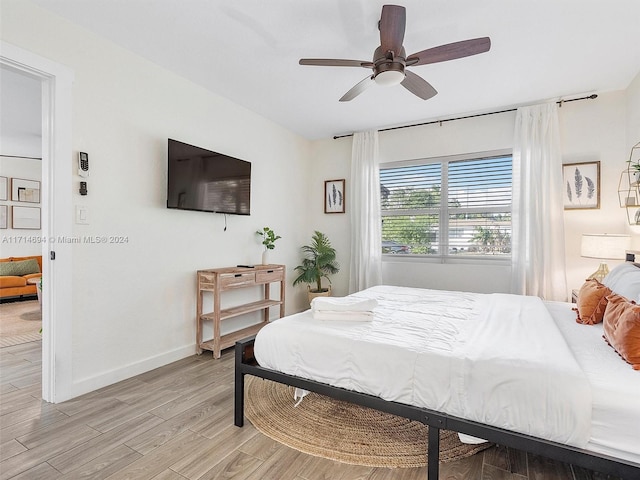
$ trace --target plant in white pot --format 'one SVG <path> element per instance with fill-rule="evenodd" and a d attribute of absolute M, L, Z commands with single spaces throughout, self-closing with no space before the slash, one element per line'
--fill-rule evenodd
<path fill-rule="evenodd" d="M 631 181 L 636 183 L 634 184 L 636 184 L 640 183 L 640 160 L 636 160 L 634 163 L 631 159 L 627 162 L 629 163 L 629 168 L 632 176 Z"/>
<path fill-rule="evenodd" d="M 275 242 L 282 237 L 275 234 L 273 230 L 269 227 L 265 227 L 261 230 L 256 231 L 256 234 L 262 236 L 262 244 L 265 248 L 262 254 L 262 264 L 265 265 L 269 264 L 269 250 L 273 250 L 275 247 Z"/>
<path fill-rule="evenodd" d="M 294 286 L 300 283 L 307 283 L 308 287 L 309 303 L 315 296 L 330 296 L 331 292 L 329 275 L 339 273 L 340 265 L 336 261 L 336 251 L 332 246 L 327 236 L 319 231 L 315 231 L 310 245 L 306 245 L 301 248 L 303 252 L 304 256 L 302 264 L 294 268 L 300 274 L 293 282 Z M 322 278 L 327 278 L 329 285 L 326 289 L 322 285 Z M 310 287 L 315 284 L 315 288 Z"/>

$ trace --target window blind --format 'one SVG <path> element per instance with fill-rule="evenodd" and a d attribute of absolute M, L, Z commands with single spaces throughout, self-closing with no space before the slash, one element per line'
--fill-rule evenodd
<path fill-rule="evenodd" d="M 503 155 L 459 160 L 429 160 L 404 166 L 380 167 L 382 226 L 382 251 L 386 254 L 440 255 L 506 256 L 510 253 L 511 234 L 512 160 L 511 155 Z"/>

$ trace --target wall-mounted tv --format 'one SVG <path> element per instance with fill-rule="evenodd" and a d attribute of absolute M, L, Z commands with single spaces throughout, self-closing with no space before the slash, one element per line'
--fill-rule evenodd
<path fill-rule="evenodd" d="M 174 140 L 168 139 L 168 173 L 167 208 L 212 212 L 217 213 L 245 215 L 250 215 L 251 179 L 251 163 L 246 161 Z"/>

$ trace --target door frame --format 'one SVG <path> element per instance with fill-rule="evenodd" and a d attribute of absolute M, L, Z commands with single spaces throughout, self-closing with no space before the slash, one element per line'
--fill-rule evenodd
<path fill-rule="evenodd" d="M 0 64 L 41 80 L 42 86 L 42 180 L 41 201 L 42 223 L 41 233 L 43 264 L 42 322 L 42 399 L 48 402 L 58 403 L 73 397 L 72 361 L 73 357 L 72 332 L 73 317 L 72 302 L 72 244 L 55 241 L 64 237 L 70 238 L 73 234 L 72 211 L 72 171 L 70 163 L 72 159 L 72 97 L 73 71 L 67 67 L 6 42 L 2 41 L 0 45 Z M 54 252 L 55 260 L 51 259 Z"/>

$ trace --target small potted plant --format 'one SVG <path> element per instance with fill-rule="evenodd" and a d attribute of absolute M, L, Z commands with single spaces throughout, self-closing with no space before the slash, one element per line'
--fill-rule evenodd
<path fill-rule="evenodd" d="M 631 181 L 636 183 L 637 185 L 640 181 L 640 158 L 639 160 L 633 161 L 629 160 L 629 170 L 631 173 Z"/>
<path fill-rule="evenodd" d="M 331 292 L 329 275 L 338 273 L 340 268 L 336 260 L 336 253 L 327 236 L 319 231 L 315 231 L 310 245 L 306 245 L 302 247 L 304 257 L 301 264 L 294 269 L 300 274 L 293 282 L 294 286 L 300 283 L 304 283 L 308 284 L 309 303 L 315 296 L 330 296 Z M 325 289 L 322 284 L 322 278 L 326 278 L 330 284 Z M 314 284 L 314 288 L 310 287 Z"/>
<path fill-rule="evenodd" d="M 275 242 L 282 237 L 275 234 L 273 230 L 269 227 L 265 227 L 261 230 L 256 231 L 256 234 L 262 236 L 262 244 L 265 248 L 262 254 L 262 264 L 265 265 L 269 264 L 268 254 L 269 250 L 273 250 L 275 247 Z"/>

